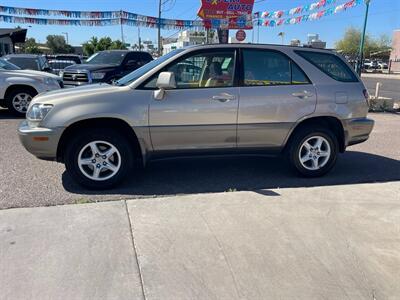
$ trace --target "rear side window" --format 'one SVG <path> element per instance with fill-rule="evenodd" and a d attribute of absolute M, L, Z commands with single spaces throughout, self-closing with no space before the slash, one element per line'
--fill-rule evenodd
<path fill-rule="evenodd" d="M 277 51 L 253 49 L 244 49 L 243 52 L 244 72 L 243 76 L 244 82 L 243 81 L 244 86 L 257 86 L 280 85 L 309 84 L 310 82 L 302 70 L 289 58 L 285 55 Z"/>
<path fill-rule="evenodd" d="M 354 73 L 340 58 L 333 54 L 307 51 L 294 51 L 299 55 L 315 66 L 320 70 L 332 78 L 338 81 L 345 82 L 358 82 L 358 80 Z"/>

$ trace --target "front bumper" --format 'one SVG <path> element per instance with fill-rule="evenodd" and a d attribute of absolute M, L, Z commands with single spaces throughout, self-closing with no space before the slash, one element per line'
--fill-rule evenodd
<path fill-rule="evenodd" d="M 26 120 L 19 125 L 18 132 L 19 138 L 22 144 L 28 152 L 41 159 L 50 160 L 56 160 L 58 144 L 62 134 L 63 128 L 50 129 L 46 128 L 31 128 Z"/>
<path fill-rule="evenodd" d="M 345 120 L 343 126 L 344 124 L 345 136 L 346 146 L 350 146 L 364 142 L 369 139 L 370 133 L 372 132 L 374 125 L 374 120 L 366 118 L 359 118 L 355 119 Z"/>

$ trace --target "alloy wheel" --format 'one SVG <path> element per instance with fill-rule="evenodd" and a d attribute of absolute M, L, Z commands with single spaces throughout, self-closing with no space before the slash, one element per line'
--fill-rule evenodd
<path fill-rule="evenodd" d="M 79 168 L 83 175 L 92 180 L 97 181 L 103 181 L 107 180 L 111 178 L 117 174 L 121 167 L 121 155 L 117 148 L 109 142 L 103 141 L 93 141 L 84 146 L 81 150 L 78 156 L 78 162 Z"/>
<path fill-rule="evenodd" d="M 327 139 L 321 136 L 312 136 L 305 141 L 301 146 L 299 152 L 299 160 L 301 164 L 305 169 L 313 171 L 319 170 L 325 166 L 328 162 L 331 156 L 331 147 Z"/>
<path fill-rule="evenodd" d="M 24 92 L 16 94 L 13 98 L 12 101 L 13 108 L 18 112 L 21 113 L 26 113 L 30 103 L 32 99 L 32 96 L 29 94 Z"/>

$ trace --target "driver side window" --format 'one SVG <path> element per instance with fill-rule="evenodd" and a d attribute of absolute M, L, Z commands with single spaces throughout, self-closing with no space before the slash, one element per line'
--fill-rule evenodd
<path fill-rule="evenodd" d="M 162 71 L 167 72 L 173 72 L 175 75 L 177 89 L 191 89 L 202 88 L 225 87 L 229 87 L 233 86 L 234 72 L 235 67 L 234 50 L 228 50 L 223 52 L 213 52 L 203 53 L 177 60 Z M 146 89 L 155 89 L 157 80 L 159 74 L 156 74 L 145 86 Z"/>

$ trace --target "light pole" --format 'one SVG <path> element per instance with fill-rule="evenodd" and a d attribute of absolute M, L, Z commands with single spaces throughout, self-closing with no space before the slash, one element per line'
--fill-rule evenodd
<path fill-rule="evenodd" d="M 357 70 L 356 70 L 359 75 L 361 75 L 361 73 L 364 57 L 364 49 L 366 32 L 368 17 L 370 1 L 372 0 L 364 0 L 364 1 L 366 5 L 365 15 L 364 22 L 363 31 L 362 33 L 358 57 Z"/>
<path fill-rule="evenodd" d="M 138 25 L 138 38 L 139 50 L 140 52 L 142 47 L 141 42 L 140 28 Z"/>
<path fill-rule="evenodd" d="M 66 37 L 66 43 L 69 44 L 69 41 L 68 32 L 62 32 L 62 35 L 63 33 Z"/>

